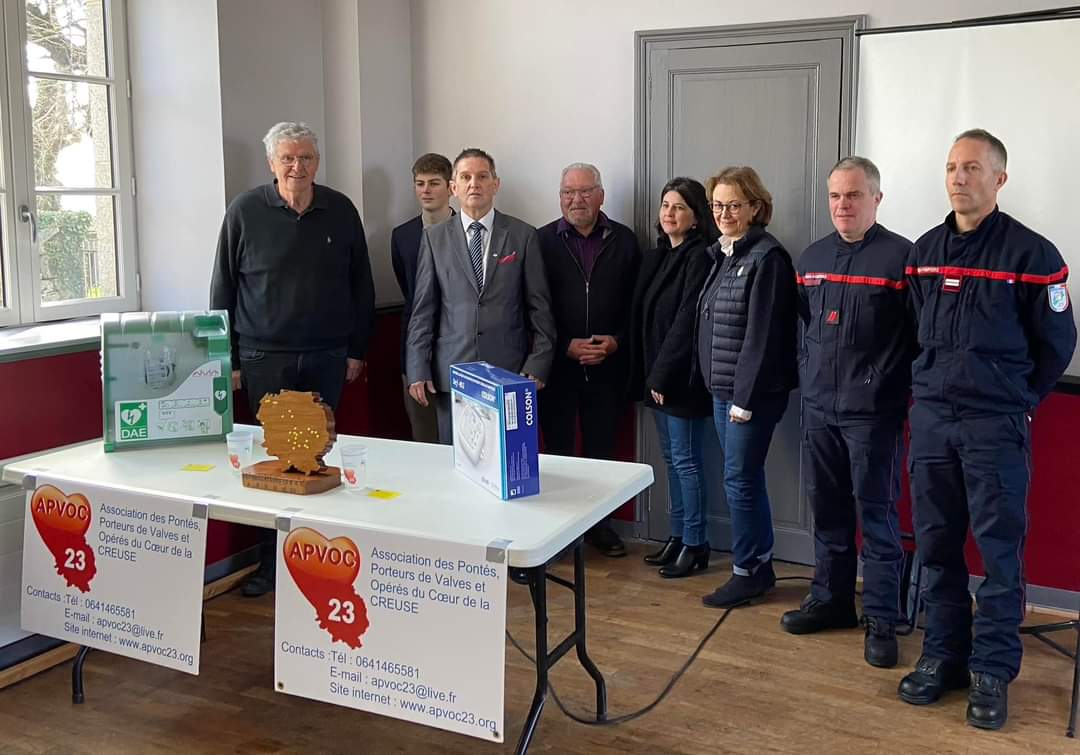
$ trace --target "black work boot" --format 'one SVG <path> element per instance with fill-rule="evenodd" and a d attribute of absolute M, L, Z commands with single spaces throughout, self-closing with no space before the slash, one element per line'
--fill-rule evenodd
<path fill-rule="evenodd" d="M 587 531 L 584 537 L 585 542 L 600 551 L 602 555 L 609 557 L 622 557 L 626 555 L 626 549 L 622 540 L 615 531 L 606 521 L 602 521 Z"/>
<path fill-rule="evenodd" d="M 895 624 L 883 618 L 869 616 L 864 618 L 866 629 L 864 644 L 864 658 L 869 665 L 881 668 L 893 668 L 898 662 L 898 645 L 896 637 Z"/>
<path fill-rule="evenodd" d="M 999 730 L 1007 720 L 1008 701 L 1007 696 L 1008 682 L 991 674 L 983 672 L 972 672 L 971 677 L 971 686 L 966 716 L 969 724 L 980 729 Z"/>
<path fill-rule="evenodd" d="M 766 592 L 775 586 L 776 579 L 771 560 L 759 565 L 754 574 L 747 576 L 733 574 L 730 580 L 710 594 L 702 597 L 703 604 L 709 607 L 718 608 L 725 608 L 753 602 L 764 596 Z"/>
<path fill-rule="evenodd" d="M 903 701 L 916 705 L 923 705 L 936 702 L 945 691 L 968 688 L 970 681 L 966 664 L 936 659 L 923 655 L 917 662 L 915 670 L 904 677 L 899 684 L 898 695 Z"/>
<path fill-rule="evenodd" d="M 798 635 L 814 633 L 829 629 L 849 629 L 858 626 L 858 620 L 853 601 L 849 602 L 834 601 L 828 602 L 819 600 L 809 594 L 801 603 L 800 608 L 785 612 L 780 621 L 782 628 L 789 633 Z"/>
<path fill-rule="evenodd" d="M 264 558 L 255 572 L 253 572 L 241 588 L 241 594 L 245 597 L 258 597 L 275 590 L 276 568 L 276 561 L 271 558 Z"/>

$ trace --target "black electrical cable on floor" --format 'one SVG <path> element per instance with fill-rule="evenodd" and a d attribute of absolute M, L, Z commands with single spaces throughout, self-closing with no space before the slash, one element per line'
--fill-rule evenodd
<path fill-rule="evenodd" d="M 708 632 L 702 638 L 692 653 L 680 668 L 673 674 L 664 688 L 654 700 L 639 710 L 614 717 L 601 720 L 579 716 L 567 709 L 558 696 L 554 687 L 549 678 L 548 683 L 548 691 L 559 709 L 570 719 L 583 725 L 592 726 L 612 726 L 632 721 L 648 713 L 663 701 L 697 658 L 704 647 L 727 619 L 733 610 L 749 604 L 749 600 L 726 608 L 723 613 Z M 513 646 L 535 666 L 536 660 L 506 629 L 506 636 Z M 795 580 L 811 581 L 809 577 L 798 576 L 778 577 L 776 581 Z"/>

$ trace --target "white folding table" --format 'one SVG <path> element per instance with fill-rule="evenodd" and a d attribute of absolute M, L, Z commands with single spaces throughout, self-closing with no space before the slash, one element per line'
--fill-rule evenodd
<path fill-rule="evenodd" d="M 207 503 L 210 519 L 274 529 L 277 516 L 288 513 L 324 517 L 378 531 L 460 542 L 506 542 L 507 566 L 526 570 L 536 621 L 536 688 L 516 752 L 527 750 L 546 698 L 549 668 L 572 648 L 596 684 L 597 720 L 606 718 L 606 689 L 603 677 L 587 654 L 583 534 L 653 482 L 653 469 L 649 465 L 544 455 L 540 456 L 541 495 L 503 502 L 454 471 L 450 446 L 340 435 L 336 446 L 327 454 L 326 464 L 339 465 L 339 447 L 357 442 L 368 447 L 368 483 L 375 488 L 398 492 L 401 496 L 388 501 L 350 493 L 342 488 L 311 496 L 297 496 L 245 488 L 227 465 L 224 442 L 199 443 L 105 454 L 100 440 L 14 460 L 3 467 L 3 480 L 22 486 L 32 485 L 37 473 L 52 473 L 80 482 L 109 486 L 187 501 Z M 550 580 L 573 590 L 575 601 L 575 631 L 548 651 L 546 582 Z M 574 578 L 572 582 L 547 573 L 547 564 L 570 547 L 574 553 Z M 82 648 L 73 668 L 73 697 L 79 703 L 82 697 L 82 669 L 87 650 Z M 261 448 L 261 428 L 237 426 L 255 433 L 255 462 L 266 458 Z M 215 465 L 208 472 L 182 471 L 186 465 Z"/>

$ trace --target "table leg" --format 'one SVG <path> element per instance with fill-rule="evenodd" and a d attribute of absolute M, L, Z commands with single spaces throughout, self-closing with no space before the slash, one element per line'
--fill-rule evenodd
<path fill-rule="evenodd" d="M 594 680 L 596 687 L 596 716 L 598 721 L 605 720 L 607 716 L 606 682 L 598 668 L 588 655 L 586 645 L 586 612 L 584 548 L 583 540 L 578 540 L 574 550 L 574 589 L 576 650 L 579 661 L 583 667 Z"/>
<path fill-rule="evenodd" d="M 1029 635 L 1053 648 L 1060 653 L 1073 660 L 1074 664 L 1074 672 L 1069 720 L 1066 732 L 1067 737 L 1074 738 L 1080 698 L 1080 619 L 1068 621 L 1020 627 L 1020 635 Z M 1074 630 L 1078 633 L 1075 652 L 1044 635 L 1064 630 Z"/>
<path fill-rule="evenodd" d="M 1075 736 L 1078 711 L 1078 703 L 1080 703 L 1080 624 L 1077 625 L 1077 641 L 1074 656 L 1074 673 L 1072 693 L 1071 711 L 1067 729 L 1066 736 L 1073 739 Z"/>
<path fill-rule="evenodd" d="M 74 704 L 83 704 L 85 697 L 83 683 L 83 669 L 86 658 L 91 648 L 82 645 L 79 650 L 72 667 L 72 700 Z"/>
<path fill-rule="evenodd" d="M 548 683 L 549 660 L 547 642 L 546 568 L 546 564 L 528 570 L 530 593 L 534 603 L 536 644 L 536 685 L 531 706 L 519 739 L 515 753 L 519 755 L 525 753 L 533 736 L 546 699 Z"/>
<path fill-rule="evenodd" d="M 606 683 L 601 673 L 588 654 L 586 643 L 586 612 L 584 544 L 579 538 L 574 545 L 574 579 L 572 583 L 555 575 L 547 574 L 545 565 L 528 569 L 530 594 L 534 607 L 536 619 L 536 667 L 537 681 L 532 703 L 515 752 L 519 754 L 525 753 L 533 736 L 547 696 L 549 669 L 572 648 L 576 649 L 578 659 L 582 666 L 594 681 L 596 687 L 597 721 L 607 720 L 607 706 Z M 546 583 L 547 579 L 574 591 L 575 621 L 574 631 L 549 652 L 548 648 Z"/>

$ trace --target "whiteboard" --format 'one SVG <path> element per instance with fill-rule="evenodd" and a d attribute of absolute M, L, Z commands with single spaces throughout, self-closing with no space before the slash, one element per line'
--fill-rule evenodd
<path fill-rule="evenodd" d="M 1080 290 L 1080 203 L 1075 186 L 1080 176 L 1080 18 L 1006 25 L 867 35 L 860 37 L 855 153 L 872 159 L 881 171 L 883 198 L 878 217 L 884 226 L 913 240 L 942 221 L 950 209 L 944 183 L 946 157 L 953 138 L 967 128 L 985 128 L 1003 141 L 1008 151 L 1008 181 L 997 197 L 1000 208 L 1056 245 L 1071 270 L 1070 289 L 1074 297 Z M 1066 373 L 1080 378 L 1080 348 Z M 1074 319 L 1080 313 L 1074 300 Z"/>

